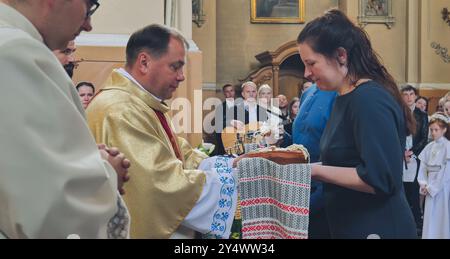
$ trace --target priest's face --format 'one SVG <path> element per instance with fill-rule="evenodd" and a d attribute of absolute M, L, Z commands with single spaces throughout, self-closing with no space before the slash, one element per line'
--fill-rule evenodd
<path fill-rule="evenodd" d="M 147 76 L 148 80 L 148 90 L 153 94 L 163 100 L 166 100 L 171 98 L 181 82 L 185 80 L 185 77 L 183 73 L 183 68 L 185 64 L 185 48 L 184 43 L 173 37 L 169 41 L 167 53 L 157 59 L 152 58 Z"/>
<path fill-rule="evenodd" d="M 39 31 L 43 37 L 44 41 L 49 48 L 53 50 L 58 49 L 65 49 L 69 41 L 73 40 L 83 31 L 92 31 L 91 19 L 89 11 L 95 7 L 96 0 L 71 0 L 69 1 L 54 1 L 53 5 L 47 4 L 48 8 L 43 15 L 43 22 L 36 24 Z"/>

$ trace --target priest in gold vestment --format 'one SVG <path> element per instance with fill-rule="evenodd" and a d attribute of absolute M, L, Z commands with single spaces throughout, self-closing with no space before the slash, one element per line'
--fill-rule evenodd
<path fill-rule="evenodd" d="M 127 63 L 124 69 L 114 70 L 105 86 L 90 104 L 87 110 L 88 122 L 97 142 L 118 147 L 131 161 L 133 165 L 129 170 L 131 179 L 126 188 L 125 202 L 130 210 L 131 218 L 131 238 L 192 238 L 195 231 L 205 234 L 214 233 L 217 238 L 228 238 L 235 210 L 236 192 L 234 177 L 232 171 L 224 177 L 213 171 L 196 170 L 206 155 L 191 148 L 187 141 L 175 136 L 168 114 L 169 108 L 163 101 L 171 98 L 179 83 L 184 80 L 183 69 L 187 43 L 181 34 L 169 28 L 158 25 L 150 25 L 132 35 L 127 46 Z M 231 208 L 225 213 L 218 213 L 225 205 Z M 223 197 L 224 193 L 230 197 L 226 203 Z M 218 218 L 224 219 L 221 224 L 216 223 Z M 225 188 L 224 183 L 233 183 Z"/>

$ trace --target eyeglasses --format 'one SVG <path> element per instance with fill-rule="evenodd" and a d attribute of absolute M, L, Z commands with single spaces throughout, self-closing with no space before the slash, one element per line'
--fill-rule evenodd
<path fill-rule="evenodd" d="M 75 52 L 75 49 L 66 48 L 66 49 L 61 51 L 61 53 L 67 56 L 68 56 Z"/>
<path fill-rule="evenodd" d="M 99 7 L 101 5 L 98 2 L 98 0 L 90 0 L 90 5 L 88 9 L 89 9 L 86 14 L 86 19 L 92 16 Z"/>

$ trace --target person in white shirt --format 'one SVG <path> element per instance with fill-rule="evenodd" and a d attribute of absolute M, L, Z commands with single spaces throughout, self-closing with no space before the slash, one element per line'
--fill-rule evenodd
<path fill-rule="evenodd" d="M 421 162 L 418 176 L 418 180 L 420 187 L 420 194 L 426 195 L 422 236 L 423 239 L 450 239 L 450 181 L 450 136 L 449 121 L 446 116 L 440 114 L 436 114 L 431 117 L 429 126 L 433 141 L 428 144 L 420 154 L 419 158 Z"/>
<path fill-rule="evenodd" d="M 237 115 L 236 119 L 231 121 L 231 126 L 232 126 L 238 129 L 242 129 L 246 125 L 251 124 L 255 124 L 259 122 L 263 122 L 268 120 L 268 115 L 265 109 L 259 106 L 257 102 L 257 86 L 253 81 L 248 81 L 243 83 L 241 87 L 242 91 L 241 94 L 244 101 L 236 102 Z"/>
<path fill-rule="evenodd" d="M 285 118 L 282 113 L 280 109 L 276 106 L 277 102 L 274 102 L 273 93 L 272 89 L 268 84 L 264 84 L 259 87 L 258 92 L 258 105 L 265 109 L 266 109 L 267 113 L 268 111 L 270 124 L 278 124 L 283 123 L 283 122 Z"/>
<path fill-rule="evenodd" d="M 237 112 L 235 98 L 235 87 L 231 84 L 225 84 L 222 88 L 223 94 L 225 98 L 221 105 L 216 106 L 214 121 L 215 127 L 214 137 L 217 145 L 216 146 L 215 154 L 222 155 L 226 153 L 223 144 L 221 137 L 221 134 L 224 128 L 231 125 L 231 121 L 237 117 Z"/>
<path fill-rule="evenodd" d="M 235 116 L 234 112 L 234 108 L 236 104 L 235 101 L 235 90 L 233 85 L 231 84 L 225 84 L 222 88 L 223 94 L 225 98 L 221 105 L 216 108 L 215 113 L 216 126 L 218 126 L 218 131 L 220 131 L 224 128 L 228 126 L 230 126 L 230 121 L 235 118 L 233 117 Z"/>

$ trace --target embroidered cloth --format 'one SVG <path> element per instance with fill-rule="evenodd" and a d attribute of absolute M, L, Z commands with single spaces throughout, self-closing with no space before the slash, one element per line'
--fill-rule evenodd
<path fill-rule="evenodd" d="M 261 158 L 242 159 L 238 164 L 240 204 L 242 217 L 242 239 L 308 239 L 309 210 L 311 172 L 311 166 L 308 164 L 298 164 L 280 165 L 268 160 Z"/>

